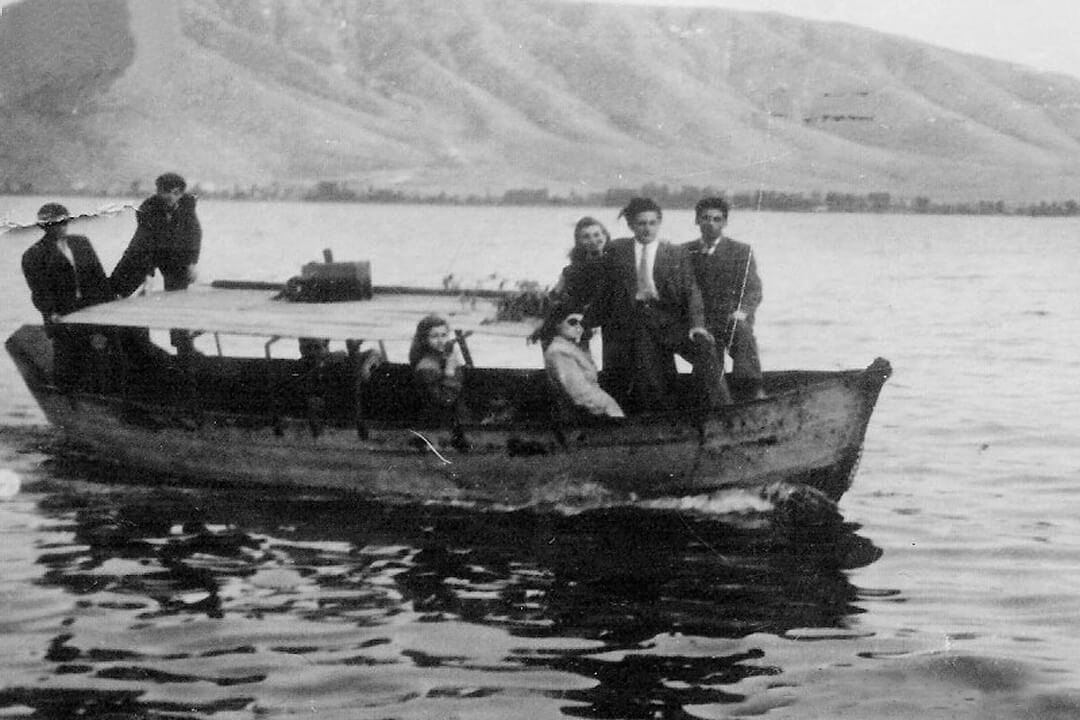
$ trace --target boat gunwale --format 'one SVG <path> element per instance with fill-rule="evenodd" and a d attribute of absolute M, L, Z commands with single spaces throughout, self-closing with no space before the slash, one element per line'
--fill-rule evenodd
<path fill-rule="evenodd" d="M 765 377 L 782 378 L 796 376 L 810 376 L 765 397 L 740 400 L 728 405 L 713 408 L 693 407 L 636 412 L 619 421 L 600 419 L 594 422 L 559 423 L 547 417 L 507 422 L 465 422 L 462 426 L 465 430 L 495 432 L 596 431 L 653 427 L 666 424 L 700 427 L 711 421 L 720 422 L 749 408 L 769 405 L 828 383 L 868 380 L 868 384 L 858 390 L 861 396 L 872 395 L 874 399 L 892 372 L 889 362 L 880 356 L 865 368 L 838 370 L 783 370 L 765 371 Z M 161 402 L 123 396 L 123 394 L 77 390 L 66 394 L 76 400 L 81 399 L 116 407 L 131 407 L 147 413 L 157 413 L 178 406 L 169 402 L 163 393 Z M 214 408 L 200 411 L 205 416 L 265 418 L 267 425 L 272 425 L 276 419 L 307 423 L 308 416 L 292 413 L 248 412 Z M 544 373 L 543 368 L 479 366 L 467 368 L 467 372 L 489 372 L 521 377 L 535 377 Z M 416 421 L 379 418 L 364 418 L 368 428 L 386 431 L 407 430 L 417 427 Z M 253 365 L 275 362 L 300 363 L 298 359 L 272 359 L 244 356 L 212 355 L 198 358 L 199 363 L 213 363 L 219 360 L 249 362 Z M 27 355 L 28 364 L 37 369 L 38 387 L 51 393 L 64 394 L 49 381 L 44 366 Z M 340 429 L 355 429 L 355 422 L 349 418 L 320 418 L 325 426 Z M 16 330 L 6 343 L 9 354 L 13 354 L 11 341 L 20 330 Z M 44 330 L 42 325 L 26 324 L 19 329 L 30 327 Z M 392 366 L 405 367 L 400 363 L 386 363 Z"/>

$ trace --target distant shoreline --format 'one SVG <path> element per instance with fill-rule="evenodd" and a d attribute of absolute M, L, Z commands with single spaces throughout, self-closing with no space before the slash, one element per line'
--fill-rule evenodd
<path fill-rule="evenodd" d="M 313 185 L 236 185 L 226 189 L 195 184 L 190 191 L 202 198 L 239 201 L 326 202 L 369 204 L 534 207 L 621 207 L 633 196 L 650 196 L 663 207 L 673 209 L 691 209 L 699 198 L 718 195 L 727 198 L 733 210 L 814 213 L 854 213 L 944 215 L 989 215 L 1043 217 L 1070 217 L 1080 215 L 1080 201 L 1072 199 L 1045 200 L 1031 203 L 1007 203 L 1001 200 L 939 202 L 925 196 L 904 197 L 885 192 L 869 192 L 865 194 L 830 192 L 799 193 L 773 190 L 727 191 L 714 188 L 686 186 L 675 190 L 665 185 L 645 185 L 639 188 L 612 188 L 596 193 L 559 195 L 544 189 L 510 189 L 500 194 L 462 195 L 369 187 L 358 191 L 352 183 L 324 181 Z M 16 185 L 0 184 L 0 196 L 45 196 L 131 199 L 149 196 L 153 191 L 135 183 L 123 192 L 107 189 L 38 188 L 27 183 Z"/>

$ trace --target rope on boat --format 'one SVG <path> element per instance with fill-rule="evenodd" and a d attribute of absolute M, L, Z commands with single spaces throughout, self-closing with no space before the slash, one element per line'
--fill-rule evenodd
<path fill-rule="evenodd" d="M 429 440 L 423 434 L 411 429 L 409 431 L 424 442 L 427 446 L 444 464 L 450 465 L 452 462 L 443 457 Z"/>

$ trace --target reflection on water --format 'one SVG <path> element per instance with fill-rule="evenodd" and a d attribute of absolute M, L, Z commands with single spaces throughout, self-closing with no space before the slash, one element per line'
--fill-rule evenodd
<path fill-rule="evenodd" d="M 732 217 L 732 234 L 753 244 L 768 290 L 756 326 L 764 363 L 771 368 L 851 369 L 885 355 L 897 370 L 874 414 L 861 471 L 841 505 L 887 553 L 875 563 L 873 546 L 836 518 L 743 514 L 705 503 L 684 503 L 713 515 L 624 512 L 572 517 L 496 516 L 423 508 L 390 508 L 316 497 L 268 500 L 203 491 L 132 490 L 87 483 L 98 471 L 40 463 L 44 419 L 6 355 L 0 361 L 0 465 L 23 477 L 23 493 L 0 501 L 0 716 L 189 717 L 450 718 L 652 717 L 925 718 L 1079 718 L 1080 533 L 1076 532 L 1080 367 L 1073 310 L 1080 276 L 1080 219 L 742 213 Z M 590 213 L 618 227 L 612 208 L 509 208 L 239 203 L 215 201 L 200 207 L 208 232 L 201 277 L 283 280 L 331 246 L 342 259 L 370 259 L 379 283 L 437 285 L 443 276 L 481 273 L 548 283 L 559 275 L 577 216 Z M 19 271 L 18 255 L 34 238 L 9 235 L 0 310 L 4 335 L 37 318 Z M 132 235 L 133 215 L 83 224 L 107 268 L 114 265 Z M 84 212 L 103 204 L 92 198 L 8 198 L 10 211 L 28 217 L 47 199 Z M 671 210 L 664 222 L 674 241 L 696 234 L 690 211 Z M 426 234 L 400 232 L 420 224 L 444 228 L 438 253 Z M 848 579 L 901 592 L 852 587 Z"/>
<path fill-rule="evenodd" d="M 536 707 L 584 718 L 681 717 L 679 707 L 741 700 L 731 685 L 750 676 L 780 674 L 782 659 L 729 642 L 758 632 L 779 636 L 799 628 L 845 630 L 861 594 L 844 571 L 873 562 L 881 551 L 836 516 L 800 518 L 788 508 L 782 520 L 759 513 L 719 517 L 629 509 L 580 514 L 488 513 L 443 507 L 381 505 L 348 497 L 91 484 L 95 468 L 53 459 L 47 479 L 35 481 L 36 511 L 47 520 L 36 561 L 45 569 L 36 583 L 76 599 L 47 641 L 38 671 L 51 677 L 0 692 L 0 708 L 26 706 L 42 717 L 137 715 L 184 717 L 243 709 L 280 710 L 298 702 L 297 685 L 318 685 L 321 702 L 350 708 L 357 698 L 386 712 L 454 699 L 473 703 L 530 700 Z M 656 648 L 661 636 L 672 642 L 670 651 Z"/>

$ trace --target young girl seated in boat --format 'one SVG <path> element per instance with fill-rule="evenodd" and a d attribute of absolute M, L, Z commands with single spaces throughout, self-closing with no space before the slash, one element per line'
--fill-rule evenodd
<path fill-rule="evenodd" d="M 430 407 L 443 410 L 450 416 L 454 415 L 454 409 L 459 403 L 463 381 L 464 362 L 453 338 L 448 322 L 440 316 L 430 315 L 421 319 L 416 328 L 409 352 L 409 362 L 414 372 L 414 378 L 423 397 Z"/>
<path fill-rule="evenodd" d="M 564 304 L 553 309 L 538 333 L 544 353 L 545 368 L 556 398 L 558 418 L 565 423 L 594 418 L 624 418 L 625 414 L 616 401 L 599 386 L 597 369 L 589 352 L 581 346 L 583 314 Z"/>
<path fill-rule="evenodd" d="M 470 447 L 461 428 L 461 424 L 464 408 L 461 397 L 465 363 L 452 335 L 448 322 L 440 316 L 430 315 L 423 318 L 418 324 L 413 337 L 409 353 L 409 363 L 413 370 L 413 377 L 422 397 L 435 419 L 452 429 L 451 445 L 463 452 L 468 452 Z"/>

